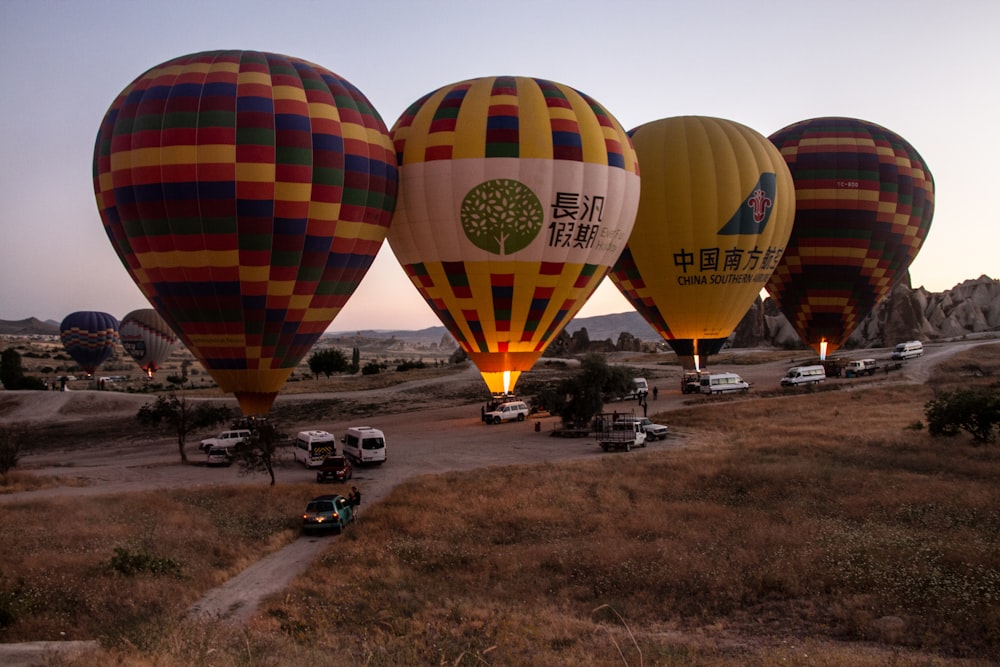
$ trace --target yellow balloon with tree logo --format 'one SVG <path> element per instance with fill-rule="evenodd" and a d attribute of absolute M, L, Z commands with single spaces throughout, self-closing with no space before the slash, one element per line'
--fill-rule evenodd
<path fill-rule="evenodd" d="M 527 77 L 501 76 L 468 80 L 445 86 L 419 99 L 404 112 L 390 131 L 400 167 L 399 202 L 386 240 L 416 288 L 478 368 L 493 394 L 511 393 L 520 374 L 532 367 L 545 349 L 584 304 L 620 254 L 631 230 L 639 195 L 638 165 L 626 132 L 598 102 L 566 85 Z"/>
<path fill-rule="evenodd" d="M 791 232 L 795 208 L 795 193 L 791 175 L 781 154 L 765 136 L 737 122 L 712 117 L 690 116 L 661 119 L 640 126 L 629 132 L 643 172 L 638 215 L 626 248 L 613 268 L 611 278 L 628 300 L 676 351 L 685 367 L 694 368 L 708 355 L 716 353 L 741 320 L 777 266 Z"/>

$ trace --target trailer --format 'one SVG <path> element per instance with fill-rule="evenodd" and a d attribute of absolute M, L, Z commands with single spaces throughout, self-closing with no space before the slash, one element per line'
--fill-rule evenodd
<path fill-rule="evenodd" d="M 647 435 L 641 421 L 632 413 L 626 413 L 622 414 L 616 412 L 612 413 L 602 413 L 594 419 L 594 431 L 597 442 L 604 451 L 608 451 L 612 449 L 630 451 L 634 447 L 645 447 Z"/>

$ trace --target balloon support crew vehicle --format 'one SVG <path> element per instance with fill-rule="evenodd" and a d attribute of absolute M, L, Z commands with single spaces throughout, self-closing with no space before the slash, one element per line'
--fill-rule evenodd
<path fill-rule="evenodd" d="M 526 403 L 522 401 L 512 401 L 502 403 L 492 410 L 485 413 L 484 419 L 487 424 L 499 424 L 506 421 L 524 421 L 529 415 L 530 411 Z"/>
<path fill-rule="evenodd" d="M 700 393 L 701 382 L 701 373 L 698 371 L 688 371 L 683 374 L 680 383 L 682 394 Z"/>
<path fill-rule="evenodd" d="M 749 384 L 740 376 L 734 373 L 711 373 L 702 375 L 700 389 L 701 393 L 710 395 L 718 393 L 747 392 L 749 388 Z"/>
<path fill-rule="evenodd" d="M 595 418 L 594 425 L 595 437 L 603 451 L 608 451 L 612 449 L 630 451 L 634 447 L 645 447 L 647 436 L 646 432 L 641 421 L 631 414 L 603 413 Z"/>
<path fill-rule="evenodd" d="M 644 417 L 638 419 L 639 423 L 642 427 L 646 434 L 646 441 L 664 440 L 668 435 L 670 427 L 652 422 L 649 418 Z"/>
<path fill-rule="evenodd" d="M 789 368 L 785 376 L 780 379 L 780 386 L 784 387 L 818 383 L 825 382 L 826 378 L 826 369 L 821 365 L 809 365 Z"/>
<path fill-rule="evenodd" d="M 850 378 L 864 376 L 873 376 L 877 370 L 877 363 L 874 358 L 849 361 L 844 368 L 844 373 L 845 377 Z"/>
<path fill-rule="evenodd" d="M 302 531 L 307 534 L 320 531 L 331 530 L 337 534 L 341 533 L 348 524 L 354 521 L 353 508 L 345 497 L 338 495 L 321 495 L 310 500 L 302 517 Z"/>
<path fill-rule="evenodd" d="M 354 426 L 348 428 L 342 438 L 342 453 L 355 464 L 362 465 L 372 464 L 379 465 L 387 461 L 386 440 L 384 432 L 370 426 Z"/>
<path fill-rule="evenodd" d="M 904 343 L 900 343 L 896 345 L 891 355 L 891 360 L 905 360 L 923 355 L 923 344 L 919 341 L 909 341 Z"/>
<path fill-rule="evenodd" d="M 316 468 L 317 472 L 316 481 L 320 483 L 328 481 L 332 481 L 345 482 L 353 477 L 353 468 L 349 460 L 345 456 L 337 455 L 326 457 L 320 466 Z"/>
<path fill-rule="evenodd" d="M 326 431 L 320 430 L 308 430 L 297 433 L 293 446 L 293 457 L 295 461 L 301 462 L 308 468 L 314 468 L 322 465 L 325 459 L 336 454 L 336 439 L 334 435 Z"/>
<path fill-rule="evenodd" d="M 234 447 L 242 443 L 245 439 L 250 437 L 251 433 L 249 430 L 241 429 L 237 430 L 231 430 L 223 431 L 214 437 L 205 439 L 200 442 L 200 449 L 206 452 L 210 451 L 214 447 Z"/>

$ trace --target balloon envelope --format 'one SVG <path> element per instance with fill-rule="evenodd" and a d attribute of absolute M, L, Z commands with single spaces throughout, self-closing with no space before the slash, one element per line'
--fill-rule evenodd
<path fill-rule="evenodd" d="M 474 79 L 445 86 L 420 99 L 402 114 L 391 131 L 400 167 L 400 201 L 387 240 L 413 284 L 476 365 L 492 393 L 511 393 L 520 373 L 531 368 L 547 346 L 585 303 L 623 248 L 634 220 L 639 190 L 638 167 L 631 144 L 617 121 L 593 99 L 565 85 L 526 77 L 500 76 Z"/>
<path fill-rule="evenodd" d="M 108 313 L 96 311 L 77 311 L 66 316 L 60 326 L 60 338 L 65 348 L 70 355 L 88 375 L 92 375 L 100 365 L 113 354 L 115 346 L 119 339 L 119 321 Z"/>
<path fill-rule="evenodd" d="M 869 312 L 904 277 L 928 233 L 933 215 L 934 181 L 919 153 L 902 137 L 874 123 L 851 118 L 831 117 L 806 120 L 786 127 L 770 136 L 788 164 L 795 184 L 797 200 L 794 228 L 785 253 L 766 287 L 802 339 L 822 355 L 840 347 Z"/>
<path fill-rule="evenodd" d="M 129 313 L 120 321 L 119 336 L 124 349 L 151 378 L 169 357 L 179 339 L 167 322 L 152 309 L 139 309 Z"/>
<path fill-rule="evenodd" d="M 791 175 L 779 152 L 763 135 L 739 123 L 719 118 L 691 116 L 661 119 L 639 126 L 630 133 L 643 172 L 638 215 L 628 243 L 610 277 L 630 303 L 675 350 L 686 366 L 694 366 L 693 356 L 715 354 L 750 307 L 778 263 L 791 230 L 795 204 Z"/>
<path fill-rule="evenodd" d="M 163 63 L 142 74 L 120 94 L 106 114 L 95 143 L 94 185 L 105 231 L 138 286 L 225 392 L 235 392 L 245 415 L 266 413 L 284 382 L 353 293 L 382 244 L 395 202 L 398 173 L 385 124 L 361 92 L 350 83 L 322 67 L 288 56 L 250 51 L 216 51 L 188 55 Z"/>

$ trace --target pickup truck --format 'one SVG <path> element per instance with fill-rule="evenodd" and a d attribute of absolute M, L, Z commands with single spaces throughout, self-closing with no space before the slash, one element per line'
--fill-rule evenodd
<path fill-rule="evenodd" d="M 666 439 L 669 429 L 667 426 L 652 422 L 650 419 L 643 417 L 638 420 L 646 434 L 646 441 L 653 441 Z"/>
<path fill-rule="evenodd" d="M 647 439 L 646 432 L 640 420 L 630 415 L 619 415 L 615 413 L 604 413 L 595 418 L 594 428 L 597 441 L 604 451 L 608 451 L 612 449 L 622 449 L 629 452 L 634 447 L 644 447 Z"/>

